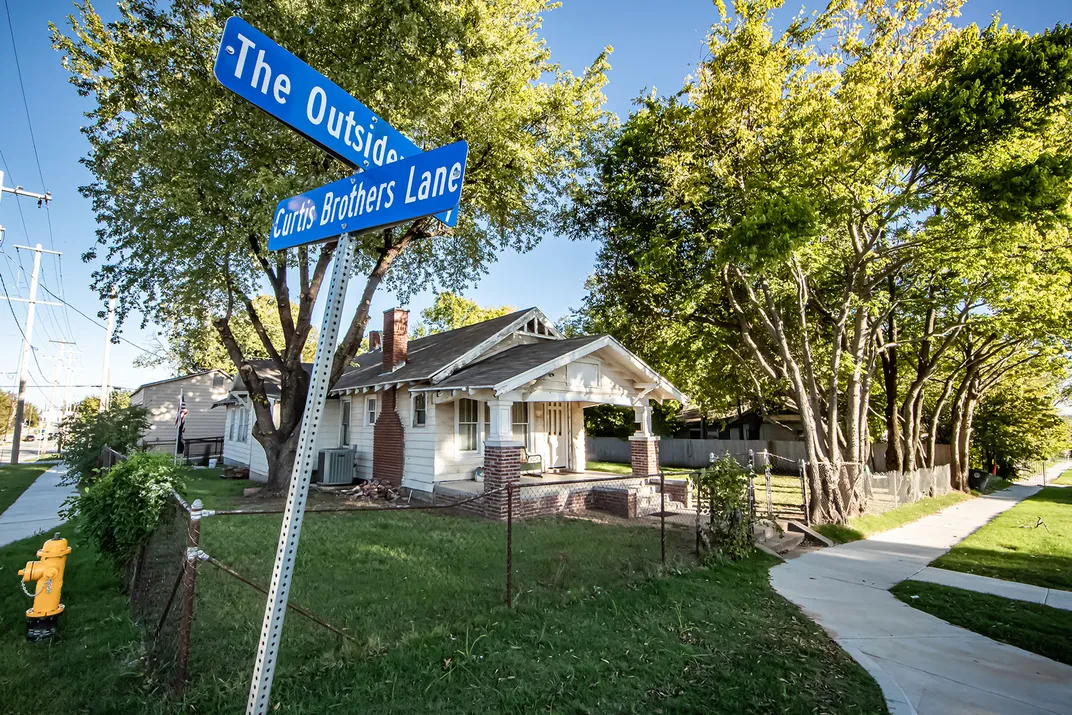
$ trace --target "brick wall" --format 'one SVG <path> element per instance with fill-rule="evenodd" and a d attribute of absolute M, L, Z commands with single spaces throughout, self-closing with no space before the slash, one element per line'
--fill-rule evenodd
<path fill-rule="evenodd" d="M 500 447 L 486 444 L 484 450 L 484 488 L 486 495 L 483 500 L 486 517 L 497 519 L 505 519 L 507 511 L 507 495 L 505 490 L 497 491 L 508 483 L 520 479 L 520 447 Z"/>
<path fill-rule="evenodd" d="M 658 437 L 646 437 L 634 436 L 629 439 L 630 444 L 632 473 L 634 477 L 650 476 L 659 472 Z"/>
<path fill-rule="evenodd" d="M 396 308 L 392 308 L 384 312 L 384 329 L 382 337 L 383 359 L 383 368 L 385 372 L 390 372 L 396 367 L 406 362 L 408 355 L 408 311 Z"/>
<path fill-rule="evenodd" d="M 374 426 L 373 451 L 373 478 L 395 486 L 401 486 L 404 468 L 405 439 L 404 430 L 399 416 L 396 410 L 396 390 L 392 388 L 383 391 L 382 408 Z"/>

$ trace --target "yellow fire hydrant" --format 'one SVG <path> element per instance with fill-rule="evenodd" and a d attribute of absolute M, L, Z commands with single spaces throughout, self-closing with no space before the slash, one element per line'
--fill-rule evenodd
<path fill-rule="evenodd" d="M 18 575 L 22 576 L 22 587 L 25 593 L 34 598 L 34 606 L 26 611 L 27 621 L 27 640 L 34 641 L 50 638 L 55 634 L 59 616 L 66 607 L 60 601 L 66 559 L 71 550 L 66 540 L 57 533 L 37 552 L 38 561 L 27 562 L 26 567 L 18 571 Z M 35 592 L 31 594 L 26 588 L 24 584 L 37 581 Z"/>

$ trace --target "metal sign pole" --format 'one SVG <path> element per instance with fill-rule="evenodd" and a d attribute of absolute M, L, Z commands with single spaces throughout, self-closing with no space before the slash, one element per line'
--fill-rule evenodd
<path fill-rule="evenodd" d="M 315 440 L 326 404 L 333 359 L 339 332 L 346 289 L 352 267 L 355 242 L 350 233 L 340 236 L 335 253 L 330 285 L 313 366 L 309 390 L 303 417 L 294 468 L 290 482 L 286 507 L 278 545 L 246 711 L 247 715 L 266 715 L 269 711 L 269 700 L 301 528 L 313 469 L 315 465 Z"/>

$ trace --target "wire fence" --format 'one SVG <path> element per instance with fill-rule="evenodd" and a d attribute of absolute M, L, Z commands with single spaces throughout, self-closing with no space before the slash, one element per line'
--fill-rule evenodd
<path fill-rule="evenodd" d="M 463 632 L 497 614 L 500 608 L 524 609 L 556 607 L 606 589 L 625 586 L 697 563 L 699 544 L 694 532 L 698 518 L 690 475 L 658 473 L 642 477 L 555 479 L 525 478 L 485 492 L 475 481 L 438 495 L 433 503 L 407 501 L 386 488 L 355 487 L 314 494 L 306 515 L 289 607 L 296 618 L 288 619 L 287 658 L 296 663 L 321 657 L 326 641 L 344 641 L 363 652 L 381 652 L 427 631 Z M 242 670 L 255 646 L 283 508 L 268 503 L 252 508 L 210 510 L 175 494 L 159 526 L 130 567 L 130 591 L 135 617 L 146 635 L 151 670 L 180 698 L 190 677 L 224 678 L 228 670 Z M 223 658 L 212 642 L 243 643 L 249 650 L 237 658 Z"/>

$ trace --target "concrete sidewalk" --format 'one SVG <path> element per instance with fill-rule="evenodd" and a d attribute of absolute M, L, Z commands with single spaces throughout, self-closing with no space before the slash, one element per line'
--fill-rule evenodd
<path fill-rule="evenodd" d="M 42 473 L 34 482 L 0 517 L 0 547 L 39 533 L 50 531 L 65 521 L 59 516 L 59 511 L 64 501 L 75 492 L 75 486 L 60 485 L 60 480 L 66 473 L 66 466 L 57 465 Z"/>
<path fill-rule="evenodd" d="M 918 573 L 913 575 L 910 580 L 931 583 L 1043 605 L 1065 610 L 1072 610 L 1072 592 L 998 579 L 996 578 L 932 567 L 927 567 Z"/>
<path fill-rule="evenodd" d="M 908 525 L 864 540 L 806 554 L 771 570 L 773 588 L 799 606 L 877 679 L 892 714 L 948 715 L 990 713 L 1035 715 L 1072 714 L 1072 668 L 952 625 L 900 602 L 887 589 L 923 570 L 933 560 L 1005 510 L 1038 491 L 1039 486 L 1019 485 L 998 493 L 965 502 Z"/>

